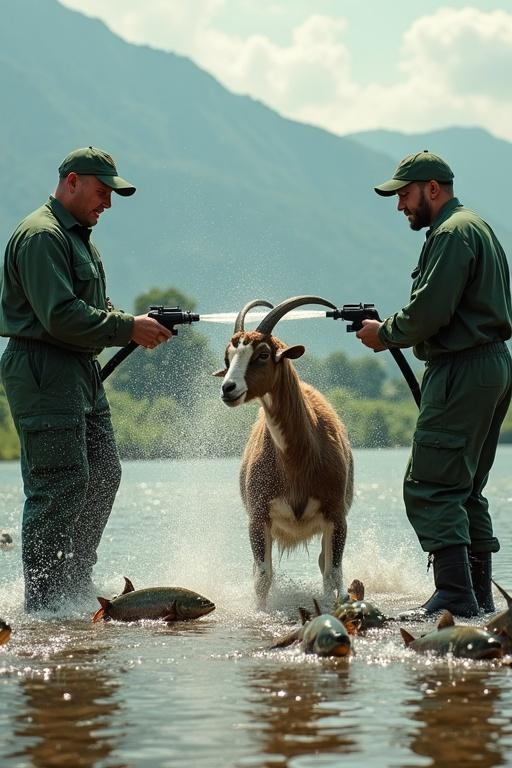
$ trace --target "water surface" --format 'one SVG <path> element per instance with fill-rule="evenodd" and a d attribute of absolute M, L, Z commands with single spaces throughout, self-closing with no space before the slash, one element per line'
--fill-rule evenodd
<path fill-rule="evenodd" d="M 404 649 L 397 627 L 391 626 L 355 641 L 355 656 L 350 660 L 322 660 L 302 654 L 297 647 L 269 652 L 268 645 L 295 625 L 298 605 L 309 606 L 321 593 L 317 542 L 275 562 L 275 583 L 266 613 L 255 611 L 251 575 L 252 563 L 244 514 L 238 495 L 238 460 L 125 463 L 122 485 L 100 548 L 96 577 L 100 593 L 108 597 L 121 591 L 124 574 L 138 587 L 171 584 L 195 589 L 216 602 L 216 611 L 198 621 L 167 626 L 156 622 L 128 625 L 90 622 L 97 605 L 67 606 L 57 616 L 36 618 L 23 615 L 19 523 L 23 499 L 18 464 L 0 463 L 0 526 L 12 534 L 16 545 L 0 551 L 0 616 L 13 625 L 12 641 L 0 649 L 0 767 L 9 768 L 60 766 L 97 768 L 166 766 L 264 768 L 278 766 L 297 768 L 346 766 L 499 766 L 512 764 L 512 670 L 492 662 L 432 661 Z M 390 615 L 429 596 L 433 582 L 401 505 L 401 477 L 407 456 L 406 450 L 356 451 L 356 498 L 352 509 L 344 564 L 345 582 L 357 577 L 365 582 L 368 597 Z M 502 446 L 488 488 L 496 531 L 503 546 L 495 561 L 495 578 L 512 591 L 512 447 Z"/>

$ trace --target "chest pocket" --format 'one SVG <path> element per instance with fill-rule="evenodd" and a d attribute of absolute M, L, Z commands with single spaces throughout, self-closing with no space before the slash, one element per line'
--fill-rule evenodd
<path fill-rule="evenodd" d="M 97 279 L 99 276 L 98 270 L 96 264 L 92 260 L 82 259 L 74 261 L 73 266 L 74 271 L 77 277 L 81 281 L 88 281 L 93 279 Z"/>

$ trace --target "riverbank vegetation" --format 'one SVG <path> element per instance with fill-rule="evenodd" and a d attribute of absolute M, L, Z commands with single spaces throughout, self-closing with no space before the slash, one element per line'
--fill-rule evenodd
<path fill-rule="evenodd" d="M 180 458 L 240 455 L 258 408 L 256 403 L 229 410 L 219 399 L 220 380 L 210 374 L 219 367 L 219 361 L 213 353 L 207 337 L 191 327 L 180 333 L 171 343 L 150 351 L 140 349 L 126 359 L 106 382 L 118 445 L 122 457 L 128 459 Z M 418 410 L 404 381 L 390 377 L 389 371 L 377 356 L 348 357 L 341 351 L 321 359 L 308 354 L 295 362 L 301 377 L 325 393 L 345 424 L 353 447 L 385 447 L 406 446 L 410 444 Z M 0 387 L 0 460 L 16 459 L 19 455 L 19 443 L 10 417 L 5 394 Z M 178 305 L 194 311 L 194 300 L 178 291 L 155 289 L 138 297 L 133 310 L 142 314 L 150 304 Z M 501 440 L 512 444 L 512 408 L 502 428 Z"/>

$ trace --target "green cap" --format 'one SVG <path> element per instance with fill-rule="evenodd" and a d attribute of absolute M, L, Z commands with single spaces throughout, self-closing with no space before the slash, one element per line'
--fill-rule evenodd
<path fill-rule="evenodd" d="M 454 179 L 454 174 L 446 162 L 440 157 L 426 150 L 418 153 L 409 155 L 400 162 L 392 178 L 374 188 L 379 195 L 386 196 L 394 195 L 398 190 L 412 182 L 419 181 L 426 181 L 435 180 L 439 182 L 450 182 Z"/>
<path fill-rule="evenodd" d="M 120 195 L 127 196 L 134 194 L 136 188 L 130 183 L 118 175 L 114 161 L 110 155 L 103 151 L 94 147 L 90 146 L 75 150 L 66 156 L 58 169 L 60 178 L 65 178 L 69 173 L 73 172 L 83 175 L 93 175 Z"/>

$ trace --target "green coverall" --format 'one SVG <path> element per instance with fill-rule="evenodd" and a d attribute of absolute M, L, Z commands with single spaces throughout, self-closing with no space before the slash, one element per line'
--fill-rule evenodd
<path fill-rule="evenodd" d="M 421 406 L 404 481 L 404 500 L 408 517 L 424 550 L 431 553 L 453 545 L 468 545 L 473 552 L 497 552 L 500 544 L 494 536 L 487 500 L 482 494 L 495 457 L 500 428 L 510 403 L 512 391 L 512 366 L 510 354 L 505 342 L 512 335 L 512 314 L 509 269 L 505 254 L 492 229 L 481 218 L 452 198 L 443 207 L 429 230 L 413 278 L 410 302 L 401 311 L 386 319 L 378 333 L 385 346 L 414 347 L 414 355 L 427 362 L 421 393 Z"/>
<path fill-rule="evenodd" d="M 48 202 L 20 223 L 8 243 L 0 279 L 0 335 L 11 337 L 0 363 L 1 376 L 21 444 L 21 468 L 26 498 L 22 526 L 22 549 L 25 583 L 25 604 L 28 611 L 53 607 L 62 597 L 73 597 L 91 585 L 91 574 L 102 533 L 108 519 L 120 481 L 121 467 L 113 433 L 108 402 L 99 376 L 98 353 L 106 346 L 123 346 L 130 341 L 134 316 L 111 310 L 106 294 L 105 276 L 99 253 L 90 240 L 90 230 L 82 226 L 55 198 L 50 197 Z"/>

